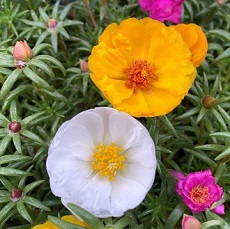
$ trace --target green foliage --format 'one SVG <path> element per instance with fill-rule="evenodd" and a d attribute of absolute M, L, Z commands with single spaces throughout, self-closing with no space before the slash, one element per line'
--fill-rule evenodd
<path fill-rule="evenodd" d="M 141 18 L 149 15 L 140 9 L 137 0 L 115 1 L 97 0 L 93 1 L 79 0 L 67 5 L 68 1 L 16 0 L 18 1 L 0 0 L 0 126 L 0 228 L 30 228 L 49 219 L 62 228 L 83 228 L 61 220 L 60 216 L 70 213 L 50 191 L 49 182 L 45 164 L 49 145 L 57 130 L 62 123 L 76 114 L 86 109 L 109 104 L 90 79 L 89 72 L 82 72 L 80 68 L 80 59 L 87 61 L 93 46 L 97 43 L 98 38 L 107 25 L 131 17 Z M 183 213 L 192 214 L 175 193 L 175 180 L 170 174 L 171 169 L 186 173 L 203 170 L 210 168 L 219 184 L 224 188 L 225 195 L 223 200 L 226 207 L 226 215 L 219 216 L 209 210 L 196 216 L 203 224 L 203 228 L 229 228 L 230 212 L 228 206 L 230 187 L 230 169 L 229 165 L 230 155 L 230 28 L 229 20 L 230 10 L 230 0 L 225 0 L 224 5 L 220 5 L 214 0 L 185 0 L 183 12 L 182 23 L 196 23 L 201 26 L 207 36 L 209 47 L 206 59 L 198 69 L 197 77 L 188 94 L 177 108 L 166 116 L 151 118 L 143 118 L 139 119 L 147 128 L 156 145 L 158 164 L 155 182 L 142 204 L 135 209 L 128 211 L 122 218 L 114 218 L 98 219 L 76 205 L 70 204 L 69 208 L 94 228 L 167 229 L 180 228 Z M 17 68 L 12 53 L 15 42 L 26 39 L 33 52 L 33 57 L 26 62 L 26 66 L 22 68 Z M 202 101 L 205 96 L 211 96 L 215 101 L 214 106 L 209 109 L 205 108 Z M 9 131 L 9 125 L 15 121 L 21 123 L 21 129 L 16 132 Z M 12 199 L 11 194 L 16 187 L 22 190 L 22 197 L 16 200 Z M 53 28 L 48 28 L 48 19 L 55 19 L 58 25 Z"/>

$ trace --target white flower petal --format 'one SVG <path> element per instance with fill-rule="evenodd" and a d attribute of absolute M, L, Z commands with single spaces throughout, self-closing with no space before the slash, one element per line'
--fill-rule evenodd
<path fill-rule="evenodd" d="M 93 141 L 94 145 L 98 145 L 103 141 L 104 135 L 104 125 L 102 117 L 98 114 L 89 110 L 83 113 L 81 113 L 70 120 L 70 121 L 73 126 L 76 122 L 79 126 L 79 124 L 85 127 L 89 133 Z"/>
<path fill-rule="evenodd" d="M 130 148 L 129 148 L 122 154 L 126 157 L 125 162 L 126 163 L 130 164 L 130 163 L 134 164 L 138 164 L 147 167 L 156 167 L 155 150 L 155 149 L 154 145 L 150 144 L 148 145 L 138 146 Z"/>
<path fill-rule="evenodd" d="M 138 182 L 134 180 L 125 178 L 119 174 L 117 174 L 116 179 L 112 182 L 111 201 L 111 208 L 118 211 L 120 214 L 120 216 L 124 214 L 124 212 L 130 209 L 132 209 L 139 205 L 143 200 L 148 190 L 142 185 Z"/>
<path fill-rule="evenodd" d="M 66 207 L 68 203 L 73 203 L 79 205 L 89 211 L 93 213 L 95 216 L 100 217 L 107 217 L 111 216 L 110 208 L 110 202 L 111 184 L 106 177 L 103 178 L 98 174 L 89 179 L 79 188 L 77 192 L 73 191 L 69 192 L 69 198 L 67 197 L 62 198 L 62 202 Z M 89 184 L 90 181 L 90 186 Z"/>

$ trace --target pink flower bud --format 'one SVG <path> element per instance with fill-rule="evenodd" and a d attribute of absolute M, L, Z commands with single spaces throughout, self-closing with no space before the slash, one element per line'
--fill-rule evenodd
<path fill-rule="evenodd" d="M 26 41 L 25 40 L 23 41 L 17 41 L 15 46 L 14 47 L 13 52 L 13 56 L 16 61 L 20 61 L 24 62 L 33 57 L 33 54 L 31 49 L 28 45 Z"/>
<path fill-rule="evenodd" d="M 47 26 L 49 29 L 53 29 L 57 27 L 58 26 L 58 22 L 54 19 L 49 19 L 47 22 Z"/>
<path fill-rule="evenodd" d="M 21 129 L 21 123 L 16 121 L 14 121 L 10 123 L 8 127 L 8 130 L 13 133 L 18 133 Z"/>
<path fill-rule="evenodd" d="M 222 6 L 223 4 L 224 6 L 224 0 L 217 0 L 218 5 Z"/>
<path fill-rule="evenodd" d="M 202 226 L 200 222 L 193 216 L 188 215 L 184 214 L 183 216 L 182 223 L 182 229 L 202 229 Z"/>
<path fill-rule="evenodd" d="M 16 188 L 12 189 L 10 196 L 11 200 L 15 202 L 19 200 L 22 196 L 23 194 L 21 189 L 19 188 Z"/>
<path fill-rule="evenodd" d="M 80 68 L 82 72 L 86 72 L 89 71 L 88 64 L 85 60 L 80 59 Z"/>

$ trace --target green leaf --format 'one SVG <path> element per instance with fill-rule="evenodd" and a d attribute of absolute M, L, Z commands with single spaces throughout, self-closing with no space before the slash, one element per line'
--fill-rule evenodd
<path fill-rule="evenodd" d="M 27 161 L 32 159 L 31 157 L 22 155 L 13 154 L 11 155 L 5 155 L 0 157 L 0 165 L 13 162 L 17 161 L 21 161 L 23 160 Z"/>
<path fill-rule="evenodd" d="M 219 123 L 221 127 L 225 130 L 227 130 L 226 124 L 224 120 L 221 115 L 217 112 L 217 110 L 213 108 L 212 110 L 211 108 L 211 112 L 212 112 L 216 119 Z"/>
<path fill-rule="evenodd" d="M 225 61 L 230 62 L 230 48 L 227 49 L 220 54 L 214 61 L 215 64 L 217 64 L 221 62 L 221 61 Z"/>
<path fill-rule="evenodd" d="M 43 91 L 47 94 L 49 95 L 56 100 L 59 100 L 69 105 L 71 105 L 70 101 L 64 96 L 60 93 L 57 91 L 51 92 L 43 89 L 42 91 Z"/>
<path fill-rule="evenodd" d="M 58 17 L 59 3 L 61 2 L 57 1 L 56 1 L 55 5 L 53 7 L 52 14 L 52 18 L 56 20 Z"/>
<path fill-rule="evenodd" d="M 229 147 L 226 149 L 213 160 L 220 160 L 226 157 L 230 156 L 230 147 Z"/>
<path fill-rule="evenodd" d="M 221 137 L 225 137 L 230 138 L 230 132 L 214 132 L 216 133 L 211 133 L 210 136 Z"/>
<path fill-rule="evenodd" d="M 2 208 L 0 212 L 0 224 L 2 223 L 7 216 L 9 213 L 10 215 L 10 213 L 16 204 L 17 203 L 10 201 L 12 202 L 10 202 L 3 207 Z"/>
<path fill-rule="evenodd" d="M 66 5 L 66 7 L 62 10 L 60 15 L 59 16 L 59 20 L 62 21 L 63 21 L 66 16 L 71 8 L 73 4 L 74 3 L 69 3 L 71 4 Z"/>
<path fill-rule="evenodd" d="M 17 80 L 21 74 L 22 72 L 23 71 L 19 69 L 15 69 L 7 78 L 4 83 L 1 89 L 0 94 L 0 100 L 3 100 L 8 93 L 10 91 L 14 84 Z"/>
<path fill-rule="evenodd" d="M 67 74 L 66 73 L 65 69 L 60 61 L 51 56 L 47 55 L 41 55 L 37 56 L 33 59 L 38 59 L 43 61 L 46 62 L 50 62 L 52 63 L 62 71 L 63 75 Z"/>
<path fill-rule="evenodd" d="M 32 21 L 25 19 L 21 19 L 19 20 L 26 24 L 32 26 L 36 28 L 36 27 L 40 28 L 45 29 L 45 26 L 43 22 L 36 21 Z"/>
<path fill-rule="evenodd" d="M 44 183 L 44 180 L 38 180 L 40 181 L 35 181 L 29 184 L 22 189 L 24 190 L 22 190 L 24 195 L 25 195 L 31 192 L 32 191 L 34 191 L 32 190 L 41 184 Z"/>
<path fill-rule="evenodd" d="M 227 31 L 219 29 L 214 29 L 216 30 L 209 30 L 207 34 L 207 36 L 211 36 L 209 35 L 213 36 L 213 35 L 219 38 L 221 38 L 226 41 L 229 42 L 230 42 L 230 33 L 227 32 Z"/>
<path fill-rule="evenodd" d="M 1 140 L 0 145 L 0 156 L 4 154 L 12 138 L 10 135 L 7 135 Z"/>
<path fill-rule="evenodd" d="M 198 124 L 204 117 L 208 110 L 206 108 L 202 107 L 201 108 L 198 115 L 196 120 L 196 124 Z"/>
<path fill-rule="evenodd" d="M 89 212 L 79 206 L 76 205 L 71 203 L 68 203 L 67 205 L 69 209 L 77 215 L 90 226 L 95 229 L 104 229 L 104 225 L 103 224 L 99 219 Z"/>
<path fill-rule="evenodd" d="M 17 203 L 17 209 L 21 216 L 28 221 L 28 222 L 33 223 L 33 219 L 31 215 L 28 210 L 28 209 L 24 204 L 22 200 L 19 200 Z"/>
<path fill-rule="evenodd" d="M 8 195 L 10 191 L 11 192 L 13 188 L 14 188 L 16 187 L 12 184 L 5 178 L 1 176 L 0 177 L 0 181 L 5 188 L 9 191 L 8 193 Z M 3 193 L 3 190 L 2 191 Z"/>
<path fill-rule="evenodd" d="M 22 201 L 27 204 L 37 208 L 41 209 L 45 211 L 51 211 L 51 209 L 49 208 L 40 201 L 33 197 L 29 196 L 24 196 L 26 197 L 23 197 Z"/>
<path fill-rule="evenodd" d="M 65 38 L 69 39 L 70 38 L 69 35 L 66 30 L 62 27 L 60 29 L 59 27 L 59 31 L 58 29 L 59 33 L 61 33 Z"/>
<path fill-rule="evenodd" d="M 164 228 L 165 229 L 170 229 L 174 228 L 178 221 L 182 216 L 186 210 L 187 208 L 187 206 L 181 201 L 173 210 L 170 214 L 165 223 Z"/>
<path fill-rule="evenodd" d="M 48 219 L 56 225 L 59 226 L 59 227 L 64 229 L 64 228 L 68 229 L 66 228 L 71 229 L 85 229 L 85 227 L 79 226 L 68 222 L 60 219 L 56 217 L 52 216 L 48 216 Z M 98 229 L 94 227 L 92 227 L 95 229 Z"/>
<path fill-rule="evenodd" d="M 13 90 L 9 93 L 8 94 L 4 100 L 4 102 L 2 106 L 2 110 L 4 111 L 8 108 L 12 101 L 20 95 L 30 90 L 32 90 L 35 88 L 31 85 L 28 84 L 24 85 L 20 85 L 15 89 Z"/>
<path fill-rule="evenodd" d="M 52 86 L 51 86 L 44 80 L 34 72 L 28 67 L 24 67 L 26 68 L 23 68 L 23 73 L 32 81 L 42 88 L 45 88 L 47 90 L 52 91 L 54 90 Z"/>
<path fill-rule="evenodd" d="M 32 124 L 30 123 L 41 117 L 45 115 L 46 113 L 46 111 L 42 111 L 37 113 L 36 113 L 29 116 L 28 116 L 21 121 L 23 122 L 21 122 L 23 126 L 26 126 Z"/>
<path fill-rule="evenodd" d="M 131 217 L 127 216 L 123 217 L 117 221 L 114 225 L 114 228 L 119 229 L 123 229 L 130 224 L 131 220 L 132 220 Z"/>
<path fill-rule="evenodd" d="M 35 48 L 44 41 L 44 39 L 51 33 L 48 31 L 44 31 L 39 37 L 36 42 L 35 47 Z M 53 47 L 50 45 L 49 45 L 49 46 Z"/>
<path fill-rule="evenodd" d="M 20 133 L 22 133 L 20 134 L 28 138 L 34 142 L 35 143 L 39 145 L 41 145 L 47 147 L 46 141 L 45 143 L 39 136 L 28 130 L 24 129 L 22 129 Z"/>
<path fill-rule="evenodd" d="M 193 147 L 196 149 L 204 150 L 217 151 L 221 151 L 225 150 L 226 147 L 222 145 L 214 144 L 206 144 L 204 145 L 200 145 Z M 210 135 L 211 137 L 211 134 Z"/>
<path fill-rule="evenodd" d="M 12 135 L 12 139 L 15 147 L 18 153 L 22 154 L 21 140 L 20 135 L 19 133 L 16 133 Z"/>
<path fill-rule="evenodd" d="M 32 50 L 34 56 L 36 56 L 40 51 L 44 49 L 49 49 L 53 47 L 51 45 L 46 43 L 41 43 L 43 44 L 39 44 L 35 46 Z M 33 60 L 35 59 L 31 59 L 30 62 Z"/>
<path fill-rule="evenodd" d="M 56 77 L 55 76 L 52 70 L 47 64 L 42 61 L 37 59 L 38 60 L 33 60 L 35 59 L 31 60 L 28 64 L 28 66 L 35 66 L 41 69 L 42 70 L 48 75 L 52 78 Z"/>
<path fill-rule="evenodd" d="M 52 33 L 51 36 L 51 41 L 53 48 L 55 52 L 56 54 L 58 50 L 58 40 L 57 33 Z"/>
<path fill-rule="evenodd" d="M 39 7 L 39 12 L 41 16 L 46 23 L 47 21 L 48 23 L 49 17 L 43 9 L 44 8 Z"/>
<path fill-rule="evenodd" d="M 66 20 L 68 21 L 64 21 L 62 24 L 62 27 L 76 25 L 80 25 L 84 24 L 80 21 L 74 20 Z"/>
<path fill-rule="evenodd" d="M 1 112 L 0 115 L 0 126 L 7 127 L 10 122 Z"/>
<path fill-rule="evenodd" d="M 202 161 L 207 164 L 212 168 L 212 167 L 216 167 L 216 163 L 211 159 L 210 159 L 208 155 L 207 155 L 203 152 L 198 152 L 190 149 L 186 149 L 186 147 L 184 150 L 189 153 L 193 155 Z"/>
<path fill-rule="evenodd" d="M 176 120 L 180 120 L 185 119 L 193 115 L 198 113 L 200 109 L 199 107 L 195 107 L 189 110 L 183 114 L 176 117 Z"/>
<path fill-rule="evenodd" d="M 169 132 L 175 136 L 176 137 L 178 137 L 178 135 L 174 127 L 170 121 L 167 116 L 161 116 L 160 119 L 163 123 Z"/>
<path fill-rule="evenodd" d="M 219 112 L 223 118 L 224 120 L 228 125 L 229 127 L 230 125 L 230 116 L 229 115 L 221 106 L 217 105 L 217 108 Z"/>
<path fill-rule="evenodd" d="M 0 175 L 7 176 L 29 176 L 34 175 L 28 172 L 17 169 L 10 168 L 6 167 L 0 167 Z"/>

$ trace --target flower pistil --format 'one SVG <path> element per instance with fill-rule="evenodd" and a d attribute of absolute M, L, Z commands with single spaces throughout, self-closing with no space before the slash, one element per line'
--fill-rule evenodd
<path fill-rule="evenodd" d="M 94 170 L 99 171 L 100 175 L 103 176 L 108 176 L 110 181 L 114 180 L 115 174 L 116 176 L 117 171 L 121 169 L 124 170 L 124 164 L 125 156 L 121 155 L 120 152 L 122 152 L 122 148 L 117 147 L 113 142 L 111 145 L 105 146 L 102 144 L 95 146 L 96 152 L 94 152 L 92 156 L 92 157 L 96 160 L 92 162 L 92 166 Z"/>
<path fill-rule="evenodd" d="M 124 71 L 123 71 L 127 78 L 126 85 L 127 88 L 131 88 L 145 90 L 149 90 L 151 86 L 151 80 L 156 80 L 157 78 L 155 74 L 155 69 L 154 65 L 149 63 L 145 60 L 136 60 L 133 65 L 133 66 L 125 68 Z"/>

